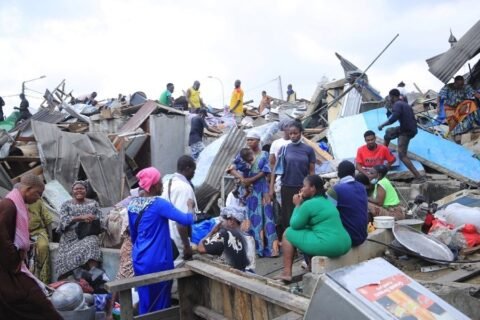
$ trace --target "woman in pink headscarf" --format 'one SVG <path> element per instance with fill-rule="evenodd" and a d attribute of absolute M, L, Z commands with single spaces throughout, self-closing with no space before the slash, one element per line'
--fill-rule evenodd
<path fill-rule="evenodd" d="M 144 192 L 144 196 L 133 199 L 128 206 L 129 224 L 131 238 L 133 246 L 132 253 L 133 268 L 136 276 L 173 269 L 174 269 L 172 247 L 168 219 L 172 220 L 184 225 L 191 225 L 196 218 L 193 212 L 194 202 L 190 198 L 187 203 L 190 213 L 184 213 L 178 210 L 168 201 L 160 197 L 163 188 L 160 172 L 152 166 L 140 171 L 137 175 L 140 187 Z M 167 308 L 171 305 L 170 296 L 172 281 L 167 281 L 138 288 L 139 298 L 139 313 L 143 314 Z"/>

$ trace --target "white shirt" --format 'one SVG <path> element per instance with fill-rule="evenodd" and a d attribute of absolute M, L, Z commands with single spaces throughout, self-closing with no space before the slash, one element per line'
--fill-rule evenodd
<path fill-rule="evenodd" d="M 270 149 L 270 154 L 276 155 L 274 156 L 277 157 L 280 150 L 282 147 L 291 143 L 291 140 L 287 140 L 283 138 L 281 138 L 272 142 Z"/>
<path fill-rule="evenodd" d="M 172 203 L 174 207 L 183 212 L 186 213 L 188 212 L 188 207 L 187 203 L 190 198 L 195 202 L 196 207 L 196 200 L 194 191 L 192 187 L 186 178 L 182 175 L 178 173 L 174 173 L 164 184 L 163 192 L 161 197 Z M 183 258 L 183 243 L 179 234 L 176 223 L 175 221 L 169 220 L 169 225 L 170 237 L 175 243 L 179 252 L 178 260 Z M 170 195 L 169 194 L 169 190 L 170 180 L 171 178 Z"/>

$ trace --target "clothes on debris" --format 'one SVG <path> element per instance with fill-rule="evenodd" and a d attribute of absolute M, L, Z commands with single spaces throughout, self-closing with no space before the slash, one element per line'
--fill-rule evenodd
<path fill-rule="evenodd" d="M 34 275 L 44 283 L 50 283 L 51 281 L 50 261 L 49 240 L 48 228 L 53 221 L 53 216 L 44 205 L 41 199 L 36 202 L 28 206 L 29 216 L 29 227 L 30 237 L 35 240 L 33 265 L 30 266 L 30 269 Z"/>
<path fill-rule="evenodd" d="M 244 271 L 249 264 L 249 261 L 247 255 L 247 243 L 245 238 L 239 229 L 237 230 L 222 228 L 220 231 L 205 239 L 204 240 L 204 246 L 208 254 L 220 256 L 223 255 L 227 263 L 234 268 L 240 270 Z"/>
<path fill-rule="evenodd" d="M 373 150 L 369 149 L 367 145 L 364 145 L 358 148 L 356 157 L 355 159 L 355 163 L 360 165 L 365 168 L 371 168 L 377 165 L 385 164 L 385 160 L 389 163 L 395 161 L 395 158 L 389 149 L 385 145 L 376 144 L 376 146 Z"/>
<path fill-rule="evenodd" d="M 248 232 L 255 238 L 256 248 L 258 256 L 277 256 L 279 251 L 273 211 L 273 207 L 271 203 L 265 203 L 264 196 L 269 194 L 269 184 L 266 177 L 270 173 L 268 153 L 263 150 L 254 155 L 254 160 L 252 165 L 249 169 L 239 164 L 243 163 L 238 154 L 234 162 L 237 171 L 243 172 L 245 178 L 251 178 L 263 172 L 264 175 L 253 183 L 253 187 L 250 194 L 246 199 Z"/>
<path fill-rule="evenodd" d="M 185 176 L 179 173 L 174 173 L 170 178 L 164 185 L 162 197 L 171 203 L 174 207 L 182 212 L 188 212 L 188 207 L 187 203 L 190 198 L 196 203 L 195 193 L 192 185 Z M 183 257 L 183 251 L 184 245 L 181 238 L 177 228 L 177 224 L 175 221 L 169 220 L 169 228 L 170 236 L 177 248 L 179 252 L 179 258 L 182 259 Z"/>
<path fill-rule="evenodd" d="M 74 200 L 69 200 L 62 204 L 60 212 L 60 223 L 57 231 L 62 234 L 59 244 L 58 253 L 55 262 L 58 275 L 61 276 L 73 270 L 86 264 L 90 259 L 98 262 L 102 262 L 102 252 L 101 254 L 99 239 L 97 235 L 89 235 L 79 240 L 76 230 L 77 223 L 72 221 L 74 218 L 82 215 L 91 214 L 101 221 L 102 213 L 97 202 L 90 199 L 86 199 L 82 202 L 78 203 Z"/>
<path fill-rule="evenodd" d="M 173 269 L 174 267 L 173 261 L 172 244 L 170 237 L 169 226 L 168 220 L 170 219 L 184 225 L 191 225 L 194 220 L 193 214 L 186 214 L 177 209 L 168 201 L 160 197 L 139 197 L 132 200 L 128 206 L 129 222 L 131 238 L 133 246 L 132 253 L 133 268 L 136 276 Z M 138 289 L 140 299 L 139 306 L 139 313 L 142 314 L 159 310 L 170 307 L 171 303 L 171 299 L 170 295 L 172 283 L 171 281 L 163 282 L 140 287 Z"/>
<path fill-rule="evenodd" d="M 338 257 L 348 252 L 351 247 L 351 240 L 349 235 L 343 226 L 341 221 L 339 212 L 332 202 L 325 197 L 321 196 L 316 196 L 303 202 L 300 206 L 295 208 L 290 222 L 290 226 L 286 231 L 286 236 L 293 246 L 310 256 L 317 256 Z"/>
<path fill-rule="evenodd" d="M 339 212 L 342 223 L 345 229 L 349 234 L 352 241 L 352 247 L 362 244 L 366 239 L 368 235 L 367 231 L 368 221 L 368 196 L 364 185 L 358 182 L 351 176 L 347 176 L 339 180 L 340 182 L 327 191 L 327 196 L 333 200 Z"/>
<path fill-rule="evenodd" d="M 471 130 L 475 125 L 480 126 L 480 117 L 477 106 L 475 101 L 469 100 L 464 100 L 455 107 L 444 106 L 445 112 L 450 132 L 454 135 L 459 135 L 467 132 Z"/>
<path fill-rule="evenodd" d="M 3 319 L 15 319 L 24 320 L 62 319 L 46 296 L 38 280 L 30 272 L 22 260 L 19 250 L 28 251 L 30 245 L 28 227 L 28 212 L 19 190 L 14 189 L 6 199 L 0 200 L 0 314 Z"/>

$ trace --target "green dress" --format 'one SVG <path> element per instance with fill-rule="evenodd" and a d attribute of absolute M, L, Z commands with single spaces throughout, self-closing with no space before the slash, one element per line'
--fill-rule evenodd
<path fill-rule="evenodd" d="M 338 257 L 348 252 L 351 247 L 351 238 L 343 226 L 341 221 L 339 212 L 332 202 L 322 196 L 315 196 L 294 209 L 290 222 L 290 226 L 286 231 L 286 236 L 293 246 L 299 249 L 304 253 L 313 256 L 317 256 Z"/>

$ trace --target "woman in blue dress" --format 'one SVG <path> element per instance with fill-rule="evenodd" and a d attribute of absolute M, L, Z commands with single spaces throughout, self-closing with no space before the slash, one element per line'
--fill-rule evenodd
<path fill-rule="evenodd" d="M 156 169 L 152 167 L 141 170 L 137 175 L 140 187 L 144 192 L 144 196 L 135 198 L 130 202 L 128 209 L 130 232 L 132 243 L 132 259 L 135 276 L 174 269 L 172 246 L 169 230 L 169 219 L 184 225 L 192 225 L 196 216 L 192 213 L 184 213 L 178 210 L 169 202 L 159 196 L 162 192 L 163 187 L 160 172 Z M 170 307 L 171 303 L 171 280 L 137 288 L 139 295 L 139 313 L 144 314 Z M 189 212 L 193 212 L 194 201 L 189 198 L 188 203 Z"/>
<path fill-rule="evenodd" d="M 268 179 L 270 175 L 269 156 L 267 152 L 261 150 L 260 145 L 260 138 L 258 134 L 251 132 L 247 134 L 247 145 L 251 150 L 253 154 L 250 162 L 245 161 L 239 154 L 234 161 L 234 170 L 231 170 L 231 174 L 240 180 L 242 184 L 248 191 L 248 195 L 246 199 L 247 215 L 245 228 L 248 229 L 248 233 L 254 237 L 255 241 L 257 255 L 261 257 L 275 257 L 279 255 L 279 246 L 273 212 L 273 208 L 269 194 L 269 181 Z"/>

